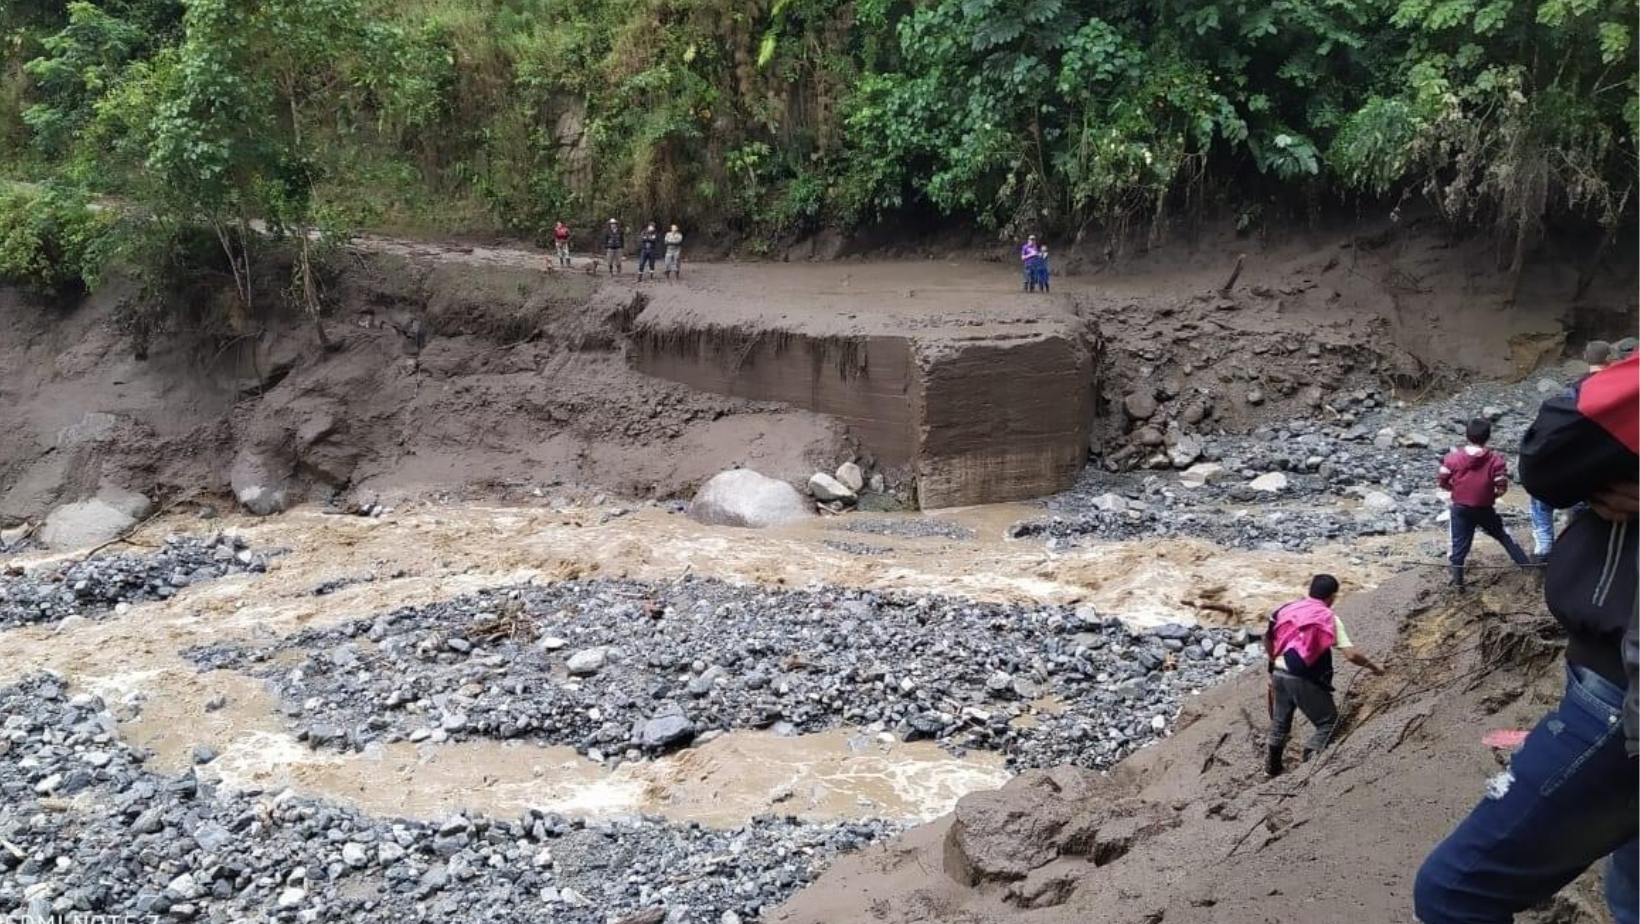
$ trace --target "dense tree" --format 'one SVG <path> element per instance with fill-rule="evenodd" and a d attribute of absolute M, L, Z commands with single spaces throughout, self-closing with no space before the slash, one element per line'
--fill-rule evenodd
<path fill-rule="evenodd" d="M 262 240 L 285 241 L 296 255 L 290 295 L 319 318 L 317 262 L 324 247 L 367 223 L 433 232 L 496 227 L 539 236 L 559 217 L 596 221 L 611 213 L 713 226 L 755 248 L 781 236 L 919 210 L 1015 232 L 1026 226 L 1119 240 L 1163 233 L 1170 217 L 1211 207 L 1243 216 L 1349 199 L 1388 211 L 1410 197 L 1425 197 L 1457 226 L 1495 228 L 1515 269 L 1555 216 L 1570 216 L 1615 230 L 1633 224 L 1639 84 L 1631 0 L 805 0 L 79 0 L 70 4 L 16 3 L 1 9 L 0 139 L 19 178 L 66 184 L 125 203 L 126 244 L 94 250 L 157 266 L 191 228 L 209 227 L 247 307 L 254 302 L 252 259 Z"/>

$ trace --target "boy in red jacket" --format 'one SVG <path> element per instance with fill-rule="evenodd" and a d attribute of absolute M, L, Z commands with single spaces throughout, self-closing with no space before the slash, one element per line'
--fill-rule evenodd
<path fill-rule="evenodd" d="M 1516 565 L 1527 565 L 1531 560 L 1506 530 L 1495 507 L 1496 499 L 1504 494 L 1508 487 L 1507 463 L 1502 455 L 1486 447 L 1491 435 L 1490 421 L 1476 417 L 1465 426 L 1467 445 L 1453 450 L 1444 457 L 1438 473 L 1438 485 L 1451 493 L 1450 520 L 1450 549 L 1451 584 L 1461 590 L 1464 586 L 1464 565 L 1470 551 L 1475 531 L 1479 529 L 1499 542 Z"/>

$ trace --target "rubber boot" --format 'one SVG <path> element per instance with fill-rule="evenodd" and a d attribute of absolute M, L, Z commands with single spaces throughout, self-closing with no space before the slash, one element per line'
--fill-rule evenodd
<path fill-rule="evenodd" d="M 1460 591 L 1465 590 L 1464 568 L 1460 565 L 1453 565 L 1451 568 L 1450 586 Z"/>
<path fill-rule="evenodd" d="M 1266 762 L 1265 770 L 1268 777 L 1273 778 L 1279 776 L 1283 771 L 1283 748 L 1267 747 Z"/>

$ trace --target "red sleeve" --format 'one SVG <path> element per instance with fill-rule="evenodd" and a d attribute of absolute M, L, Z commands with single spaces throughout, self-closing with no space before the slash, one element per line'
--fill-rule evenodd
<path fill-rule="evenodd" d="M 1509 486 L 1508 467 L 1507 462 L 1501 454 L 1493 453 L 1489 463 L 1489 467 L 1493 482 L 1495 495 L 1500 497 L 1507 492 Z"/>

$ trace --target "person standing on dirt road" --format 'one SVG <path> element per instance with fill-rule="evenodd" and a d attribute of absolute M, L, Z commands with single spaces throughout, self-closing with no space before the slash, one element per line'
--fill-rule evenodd
<path fill-rule="evenodd" d="M 606 263 L 610 277 L 620 274 L 624 245 L 624 236 L 619 223 L 616 219 L 612 218 L 608 220 L 608 225 L 603 239 Z"/>
<path fill-rule="evenodd" d="M 1354 648 L 1341 620 L 1332 609 L 1341 585 L 1331 574 L 1317 574 L 1311 578 L 1306 598 L 1283 605 L 1272 614 L 1265 636 L 1270 682 L 1271 727 L 1267 744 L 1266 773 L 1272 778 L 1283 772 L 1283 756 L 1296 712 L 1301 712 L 1316 730 L 1302 751 L 1306 762 L 1329 743 L 1338 721 L 1338 712 L 1332 696 L 1333 660 L 1334 649 L 1345 659 L 1380 675 L 1384 670 Z"/>
<path fill-rule="evenodd" d="M 1465 430 L 1466 445 L 1452 450 L 1442 459 L 1437 478 L 1438 486 L 1452 495 L 1449 510 L 1451 585 L 1461 590 L 1465 587 L 1464 568 L 1477 528 L 1498 542 L 1516 565 L 1525 566 L 1532 562 L 1506 529 L 1496 509 L 1496 502 L 1508 489 L 1507 463 L 1503 456 L 1487 447 L 1491 434 L 1491 423 L 1483 417 L 1469 420 Z"/>
<path fill-rule="evenodd" d="M 664 238 L 665 248 L 664 264 L 665 268 L 665 275 L 669 282 L 681 279 L 681 248 L 684 238 L 677 224 L 672 224 Z"/>
<path fill-rule="evenodd" d="M 1024 280 L 1024 292 L 1033 292 L 1036 281 L 1036 269 L 1040 251 L 1036 235 L 1030 235 L 1021 249 L 1020 255 Z"/>
<path fill-rule="evenodd" d="M 1567 631 L 1565 694 L 1556 709 L 1539 721 L 1469 815 L 1432 851 L 1419 869 L 1414 888 L 1415 913 L 1422 924 L 1506 924 L 1518 913 L 1543 903 L 1602 858 L 1609 857 L 1604 896 L 1617 924 L 1640 923 L 1640 816 L 1636 816 L 1640 724 L 1635 698 L 1640 685 L 1640 607 L 1635 588 L 1640 580 L 1640 483 L 1636 483 L 1640 459 L 1640 358 L 1613 364 L 1544 403 L 1522 441 L 1520 469 L 1523 486 L 1559 509 L 1589 506 L 1576 512 L 1551 551 L 1544 587 L 1546 606 Z"/>
<path fill-rule="evenodd" d="M 568 227 L 561 220 L 555 223 L 554 234 L 554 239 L 556 254 L 559 266 L 567 269 L 572 265 L 569 242 L 570 234 Z"/>
<path fill-rule="evenodd" d="M 659 236 L 656 223 L 651 220 L 639 235 L 639 259 L 637 277 L 638 282 L 643 282 L 646 267 L 648 272 L 650 280 L 653 281 L 656 262 L 656 251 L 658 244 Z"/>
<path fill-rule="evenodd" d="M 1040 246 L 1036 262 L 1035 277 L 1036 288 L 1040 291 L 1046 293 L 1051 291 L 1050 281 L 1049 256 L 1047 246 Z"/>

